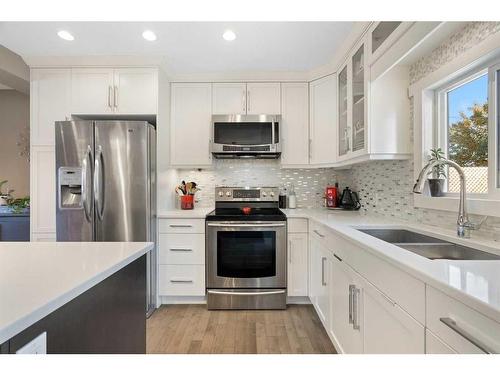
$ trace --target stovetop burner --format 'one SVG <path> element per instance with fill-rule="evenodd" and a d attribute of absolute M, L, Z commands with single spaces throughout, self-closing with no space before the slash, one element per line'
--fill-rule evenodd
<path fill-rule="evenodd" d="M 206 218 L 209 221 L 286 221 L 286 216 L 279 208 L 279 192 L 278 188 L 272 187 L 217 187 L 215 193 L 216 200 L 215 203 L 215 210 L 208 214 Z"/>

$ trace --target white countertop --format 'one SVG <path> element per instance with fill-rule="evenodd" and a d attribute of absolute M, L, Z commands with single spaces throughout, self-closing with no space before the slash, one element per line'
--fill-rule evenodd
<path fill-rule="evenodd" d="M 479 238 L 477 233 L 472 232 L 472 239 L 461 239 L 457 237 L 454 231 L 437 227 L 411 223 L 374 216 L 364 215 L 360 212 L 344 211 L 330 211 L 323 209 L 285 209 L 288 218 L 306 218 L 325 225 L 344 238 L 360 246 L 371 253 L 387 261 L 431 286 L 436 288 L 464 303 L 500 323 L 500 260 L 467 261 L 445 260 L 431 260 L 356 230 L 355 228 L 383 227 L 408 229 L 420 233 L 434 236 L 438 238 L 500 255 L 500 243 Z"/>
<path fill-rule="evenodd" d="M 195 207 L 194 209 L 190 210 L 173 209 L 169 210 L 163 210 L 158 212 L 157 217 L 161 219 L 162 218 L 173 218 L 200 219 L 204 219 L 207 214 L 214 210 L 214 207 L 206 208 L 201 208 Z"/>
<path fill-rule="evenodd" d="M 0 343 L 4 342 L 124 267 L 148 252 L 153 248 L 153 244 L 144 242 L 2 242 L 0 246 Z"/>

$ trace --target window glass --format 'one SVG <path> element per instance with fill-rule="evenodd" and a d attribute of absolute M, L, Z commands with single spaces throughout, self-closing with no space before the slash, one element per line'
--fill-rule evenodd
<path fill-rule="evenodd" d="M 447 92 L 446 97 L 447 136 L 446 151 L 448 158 L 463 167 L 466 176 L 467 192 L 476 193 L 488 193 L 488 76 L 484 74 Z M 448 168 L 448 192 L 455 193 L 460 192 L 460 187 L 458 173 L 452 168 Z"/>

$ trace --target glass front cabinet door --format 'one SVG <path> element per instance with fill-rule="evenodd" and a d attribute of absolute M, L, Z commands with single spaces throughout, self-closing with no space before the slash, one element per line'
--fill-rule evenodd
<path fill-rule="evenodd" d="M 365 62 L 366 62 L 365 44 L 363 43 L 350 54 L 345 64 L 340 70 L 338 78 L 338 149 L 338 156 L 339 160 L 346 160 L 360 155 L 366 152 L 366 129 L 367 109 L 366 105 L 367 81 Z"/>

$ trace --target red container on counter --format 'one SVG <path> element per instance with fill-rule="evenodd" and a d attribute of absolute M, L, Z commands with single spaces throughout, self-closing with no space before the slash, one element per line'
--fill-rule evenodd
<path fill-rule="evenodd" d="M 339 205 L 339 189 L 337 184 L 334 184 L 337 186 L 330 186 L 326 187 L 325 195 L 326 203 L 326 207 L 331 208 L 337 208 Z"/>
<path fill-rule="evenodd" d="M 194 209 L 194 195 L 185 195 L 180 197 L 181 201 L 181 209 L 185 210 L 189 210 Z"/>

